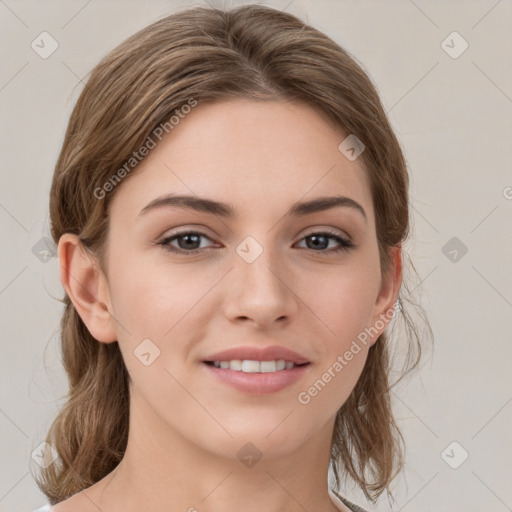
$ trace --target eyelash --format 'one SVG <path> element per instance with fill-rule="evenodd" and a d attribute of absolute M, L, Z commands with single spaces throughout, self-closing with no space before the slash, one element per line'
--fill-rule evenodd
<path fill-rule="evenodd" d="M 343 251 L 347 252 L 356 246 L 350 241 L 339 236 L 337 233 L 329 231 L 323 231 L 319 232 L 314 232 L 307 235 L 301 239 L 301 241 L 312 236 L 322 236 L 335 240 L 341 245 L 337 248 L 328 250 L 319 250 L 309 249 L 312 251 L 318 253 L 338 253 Z M 182 231 L 165 238 L 156 244 L 164 247 L 163 248 L 168 251 L 179 254 L 185 254 L 189 255 L 197 253 L 205 249 L 203 248 L 188 250 L 178 249 L 169 245 L 170 242 L 186 235 L 196 235 L 207 238 L 211 240 L 208 236 L 203 233 L 195 231 Z"/>

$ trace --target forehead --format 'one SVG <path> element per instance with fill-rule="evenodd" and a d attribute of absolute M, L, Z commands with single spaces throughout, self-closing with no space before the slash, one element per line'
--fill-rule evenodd
<path fill-rule="evenodd" d="M 361 158 L 351 162 L 337 148 L 347 135 L 312 108 L 304 103 L 277 101 L 251 101 L 238 99 L 219 103 L 199 104 L 176 124 L 166 137 L 151 150 L 125 182 L 120 184 L 111 205 L 112 210 L 134 218 L 147 203 L 165 193 L 174 193 L 203 196 L 231 203 L 239 210 L 260 212 L 279 206 L 283 211 L 300 199 L 329 195 L 345 195 L 364 205 L 369 217 L 373 215 L 368 179 Z"/>

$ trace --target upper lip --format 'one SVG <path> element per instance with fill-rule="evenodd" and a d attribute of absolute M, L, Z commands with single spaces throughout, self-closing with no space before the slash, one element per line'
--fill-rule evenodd
<path fill-rule="evenodd" d="M 279 359 L 292 362 L 296 364 L 304 364 L 310 361 L 296 352 L 281 346 L 274 345 L 261 348 L 263 347 L 247 346 L 235 347 L 209 355 L 204 361 L 217 361 L 246 360 L 269 361 Z"/>

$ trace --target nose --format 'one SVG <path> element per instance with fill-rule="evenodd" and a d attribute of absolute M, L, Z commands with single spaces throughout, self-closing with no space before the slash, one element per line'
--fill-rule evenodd
<path fill-rule="evenodd" d="M 298 280 L 292 269 L 286 266 L 285 262 L 273 251 L 264 249 L 254 261 L 247 260 L 235 252 L 233 259 L 233 267 L 226 280 L 224 304 L 225 314 L 230 321 L 240 321 L 251 322 L 258 327 L 269 327 L 277 321 L 283 325 L 289 323 L 299 311 Z"/>

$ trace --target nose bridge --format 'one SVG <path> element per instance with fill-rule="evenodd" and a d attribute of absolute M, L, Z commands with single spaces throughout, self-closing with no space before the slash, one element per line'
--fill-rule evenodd
<path fill-rule="evenodd" d="M 273 237 L 270 235 L 265 237 L 265 241 L 261 243 L 254 237 L 248 235 L 236 248 L 233 272 L 231 277 L 232 281 L 228 311 L 231 316 L 239 316 L 248 317 L 259 322 L 270 322 L 283 316 L 290 316 L 293 312 L 295 299 L 287 280 L 285 269 L 286 264 L 283 260 L 284 256 L 279 254 L 279 250 L 271 245 Z"/>
<path fill-rule="evenodd" d="M 236 248 L 237 256 L 235 266 L 240 279 L 241 279 L 255 291 L 263 287 L 266 291 L 274 293 L 279 292 L 282 285 L 278 275 L 283 266 L 276 248 L 272 246 L 272 235 L 264 237 L 260 236 L 261 242 L 252 236 L 246 237 Z"/>

